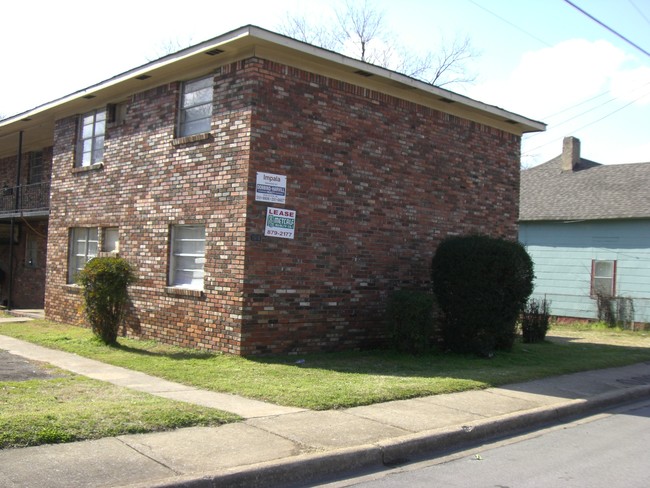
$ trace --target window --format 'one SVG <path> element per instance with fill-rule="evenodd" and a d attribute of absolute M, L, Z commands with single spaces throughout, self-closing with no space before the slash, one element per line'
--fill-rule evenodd
<path fill-rule="evenodd" d="M 26 234 L 25 267 L 30 268 L 38 268 L 38 241 L 34 235 L 30 234 Z"/>
<path fill-rule="evenodd" d="M 169 282 L 170 286 L 188 288 L 202 290 L 203 286 L 205 255 L 205 226 L 183 225 L 178 225 L 171 228 L 170 271 Z"/>
<path fill-rule="evenodd" d="M 29 159 L 29 173 L 28 184 L 34 184 L 39 183 L 43 181 L 43 174 L 44 170 L 43 163 L 43 152 L 41 151 L 30 152 Z"/>
<path fill-rule="evenodd" d="M 127 109 L 127 102 L 120 102 L 107 105 L 106 110 L 106 121 L 109 126 L 118 126 L 124 123 L 126 119 Z"/>
<path fill-rule="evenodd" d="M 210 131 L 212 114 L 213 88 L 213 77 L 208 77 L 187 82 L 183 84 L 180 110 L 179 137 L 183 137 Z"/>
<path fill-rule="evenodd" d="M 117 227 L 112 227 L 108 228 L 104 228 L 102 238 L 102 252 L 119 252 L 119 231 Z"/>
<path fill-rule="evenodd" d="M 592 260 L 592 267 L 591 293 L 593 296 L 602 295 L 611 297 L 615 296 L 616 288 L 616 261 L 610 260 Z"/>
<path fill-rule="evenodd" d="M 98 232 L 97 228 L 73 228 L 70 230 L 69 245 L 68 274 L 68 283 L 71 284 L 75 282 L 76 276 L 84 267 L 89 260 L 97 256 L 98 248 Z"/>
<path fill-rule="evenodd" d="M 85 114 L 81 117 L 79 127 L 78 145 L 76 167 L 85 167 L 102 162 L 104 149 L 104 140 L 106 120 L 106 111 L 103 109 L 93 111 Z"/>

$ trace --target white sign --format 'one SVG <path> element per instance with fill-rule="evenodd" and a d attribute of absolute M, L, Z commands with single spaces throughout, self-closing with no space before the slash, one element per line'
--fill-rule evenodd
<path fill-rule="evenodd" d="M 286 197 L 286 181 L 287 177 L 283 175 L 277 175 L 268 173 L 258 172 L 256 180 L 256 187 L 255 200 L 259 201 L 284 204 Z"/>
<path fill-rule="evenodd" d="M 267 213 L 265 231 L 265 236 L 293 239 L 294 237 L 296 218 L 296 211 L 269 207 L 267 209 Z"/>

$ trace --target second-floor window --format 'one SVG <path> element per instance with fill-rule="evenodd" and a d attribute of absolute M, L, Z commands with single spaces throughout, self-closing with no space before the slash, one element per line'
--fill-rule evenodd
<path fill-rule="evenodd" d="M 105 109 L 99 109 L 87 113 L 81 116 L 79 127 L 78 144 L 76 166 L 81 167 L 90 166 L 102 162 L 104 150 L 104 143 L 106 120 L 106 113 Z"/>
<path fill-rule="evenodd" d="M 28 183 L 31 184 L 41 183 L 44 179 L 43 151 L 35 151 L 30 153 L 29 158 L 29 174 Z"/>
<path fill-rule="evenodd" d="M 178 136 L 183 137 L 210 131 L 212 115 L 213 91 L 213 80 L 212 76 L 185 82 L 182 87 L 182 94 L 180 110 L 180 116 Z"/>

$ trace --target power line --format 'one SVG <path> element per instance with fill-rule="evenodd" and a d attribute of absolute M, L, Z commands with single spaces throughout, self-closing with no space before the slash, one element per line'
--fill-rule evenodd
<path fill-rule="evenodd" d="M 626 108 L 647 96 L 650 95 L 650 93 L 646 93 L 600 118 L 571 131 L 575 133 L 597 123 L 614 114 Z M 521 155 L 530 155 L 532 152 L 562 140 L 562 138 L 557 138 L 528 150 Z"/>
<path fill-rule="evenodd" d="M 479 4 L 473 0 L 467 0 L 471 3 L 492 15 L 516 29 L 530 37 L 545 45 L 549 47 L 553 47 L 552 45 L 540 38 L 532 34 L 524 29 L 502 17 L 496 13 L 483 6 Z"/>
<path fill-rule="evenodd" d="M 621 39 L 634 47 L 643 53 L 650 58 L 650 53 L 639 46 L 612 28 L 608 26 L 569 0 L 565 0 L 563 1 L 573 7 L 584 15 L 588 17 Z"/>
<path fill-rule="evenodd" d="M 469 2 L 529 37 L 534 39 L 544 45 L 550 47 L 555 47 L 519 26 L 473 0 L 467 0 Z M 649 53 L 613 29 L 609 27 L 580 8 L 568 0 L 563 0 L 567 3 L 623 40 L 639 50 L 650 57 Z M 575 131 L 579 131 L 599 122 L 608 117 L 626 108 L 645 97 L 649 95 L 646 93 L 596 120 L 590 122 Z M 618 98 L 612 98 L 608 100 L 558 123 L 553 125 L 551 129 L 564 124 L 615 101 Z M 607 95 L 610 91 L 607 91 L 566 108 L 545 118 L 555 117 L 603 96 Z M 522 156 L 530 156 L 535 151 L 551 144 L 554 144 L 562 138 L 551 141 L 533 148 L 522 154 Z M 644 19 L 648 21 L 646 17 L 631 0 L 628 0 Z M 632 90 L 632 92 L 645 88 L 650 83 L 646 83 Z M 532 137 L 544 135 L 541 132 L 530 136 Z"/>
<path fill-rule="evenodd" d="M 646 23 L 650 24 L 650 20 L 639 8 L 632 0 L 628 0 L 628 1 L 639 14 L 646 22 Z"/>
<path fill-rule="evenodd" d="M 555 128 L 584 115 L 592 111 L 600 108 L 614 101 L 618 100 L 618 96 L 607 100 L 567 119 L 561 121 L 556 124 L 553 124 L 553 128 Z M 550 116 L 542 117 L 541 120 L 546 120 L 578 107 L 609 93 L 610 92 L 605 92 L 567 108 Z M 638 91 L 650 85 L 650 81 L 634 89 L 628 91 L 628 94 Z M 530 135 L 529 139 L 543 135 L 542 131 Z M 635 99 L 632 103 L 641 99 L 650 93 L 648 92 Z"/>
<path fill-rule="evenodd" d="M 540 120 L 547 120 L 562 114 L 568 111 L 590 102 L 606 95 L 610 95 L 610 91 L 608 90 L 592 97 L 570 106 L 552 114 L 541 117 L 540 116 Z M 607 103 L 609 102 L 604 102 Z"/>

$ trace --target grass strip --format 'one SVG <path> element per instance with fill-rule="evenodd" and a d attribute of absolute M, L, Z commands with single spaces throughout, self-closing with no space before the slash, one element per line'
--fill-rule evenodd
<path fill-rule="evenodd" d="M 192 426 L 216 426 L 238 420 L 238 416 L 217 410 L 165 399 L 54 369 L 55 377 L 48 379 L 0 382 L 0 449 L 95 439 L 112 436 L 160 431 Z"/>
<path fill-rule="evenodd" d="M 650 360 L 650 338 L 646 334 L 619 332 L 628 342 L 622 346 L 612 339 L 589 342 L 589 335 L 604 333 L 557 328 L 555 333 L 574 336 L 552 342 L 533 344 L 516 344 L 512 352 L 496 354 L 491 360 L 473 356 L 436 353 L 414 356 L 387 351 L 350 352 L 306 355 L 302 356 L 242 357 L 208 353 L 159 344 L 155 342 L 121 338 L 119 347 L 106 347 L 87 329 L 44 321 L 36 321 L 21 324 L 0 324 L 0 333 L 53 348 L 59 349 L 196 387 L 209 390 L 237 394 L 278 404 L 319 410 L 350 407 L 394 400 L 477 389 L 580 371 L 619 366 Z M 578 333 L 588 337 L 579 340 Z"/>

